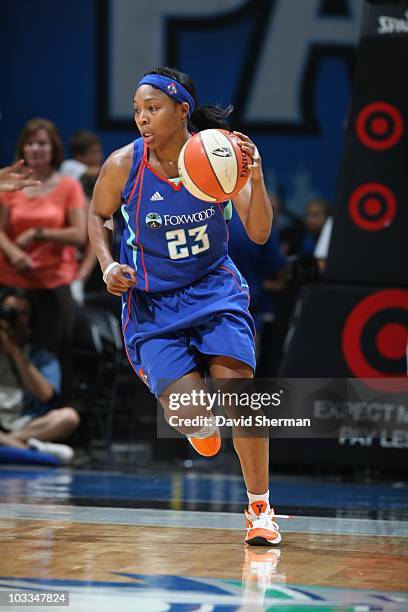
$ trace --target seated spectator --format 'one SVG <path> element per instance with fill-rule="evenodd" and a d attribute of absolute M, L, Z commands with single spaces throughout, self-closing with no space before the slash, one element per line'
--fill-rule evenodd
<path fill-rule="evenodd" d="M 57 359 L 50 353 L 38 345 L 31 344 L 28 339 L 32 315 L 29 294 L 23 290 L 11 289 L 3 292 L 0 297 L 0 445 L 18 448 L 33 448 L 56 456 L 65 464 L 73 459 L 73 449 L 65 444 L 54 444 L 53 442 L 68 438 L 79 425 L 79 415 L 72 407 L 58 408 L 58 397 L 60 390 L 61 374 Z"/>
<path fill-rule="evenodd" d="M 300 243 L 299 254 L 313 256 L 319 236 L 326 221 L 329 215 L 329 206 L 325 199 L 314 199 L 309 202 L 306 208 L 304 220 L 305 229 L 303 237 Z"/>
<path fill-rule="evenodd" d="M 71 361 L 70 348 L 74 322 L 75 306 L 71 291 L 71 284 L 78 275 L 77 246 L 84 244 L 86 237 L 86 200 L 80 183 L 75 179 L 61 176 L 58 171 L 63 155 L 62 143 L 55 125 L 46 119 L 39 118 L 30 120 L 23 129 L 17 144 L 17 159 L 23 158 L 31 172 L 30 177 L 40 183 L 23 190 L 0 194 L 0 286 L 28 289 L 35 298 L 35 306 L 42 315 L 35 318 L 33 334 L 40 344 L 56 354 L 61 364 L 63 375 L 63 389 L 67 401 L 72 402 L 70 383 L 71 379 L 70 368 Z"/>

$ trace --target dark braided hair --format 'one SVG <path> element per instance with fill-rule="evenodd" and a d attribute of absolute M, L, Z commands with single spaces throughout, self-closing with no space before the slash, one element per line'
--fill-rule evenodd
<path fill-rule="evenodd" d="M 188 75 L 175 68 L 161 67 L 146 72 L 144 76 L 155 74 L 167 77 L 179 82 L 193 97 L 196 107 L 194 111 L 190 116 L 188 120 L 188 129 L 195 132 L 211 128 L 230 129 L 228 118 L 234 109 L 230 104 L 226 109 L 215 105 L 198 106 L 198 98 L 195 84 L 192 78 Z"/>

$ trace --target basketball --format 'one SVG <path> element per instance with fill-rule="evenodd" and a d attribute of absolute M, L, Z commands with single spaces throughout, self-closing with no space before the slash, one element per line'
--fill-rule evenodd
<path fill-rule="evenodd" d="M 221 202 L 231 199 L 239 193 L 248 181 L 251 173 L 249 166 L 251 159 L 238 145 L 238 138 L 231 133 L 220 129 L 206 129 L 196 134 L 186 142 L 180 153 L 178 163 L 179 172 L 185 187 L 193 196 L 208 202 Z"/>

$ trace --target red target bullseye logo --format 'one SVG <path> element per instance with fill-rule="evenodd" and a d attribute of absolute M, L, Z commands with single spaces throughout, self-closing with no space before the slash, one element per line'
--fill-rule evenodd
<path fill-rule="evenodd" d="M 406 355 L 408 339 L 408 290 L 389 289 L 380 291 L 370 295 L 357 304 L 350 313 L 343 328 L 342 337 L 342 350 L 346 363 L 355 377 L 366 379 L 377 379 L 370 381 L 370 385 L 377 389 L 394 392 L 408 391 L 408 385 Z M 387 364 L 402 364 L 399 373 L 387 374 L 371 363 L 363 350 L 363 333 L 378 314 L 390 319 L 382 322 L 375 334 L 375 347 L 379 357 Z M 401 320 L 395 320 L 395 313 L 401 313 Z"/>
<path fill-rule="evenodd" d="M 362 229 L 370 231 L 377 231 L 385 229 L 390 226 L 395 217 L 397 210 L 397 202 L 394 193 L 386 186 L 380 183 L 371 182 L 360 185 L 352 194 L 349 200 L 348 206 L 350 216 L 354 223 Z"/>
<path fill-rule="evenodd" d="M 386 102 L 373 102 L 362 108 L 357 117 L 356 122 L 356 132 L 360 142 L 369 148 L 376 150 L 385 150 L 391 148 L 401 139 L 404 129 L 404 122 L 400 111 L 394 106 Z"/>

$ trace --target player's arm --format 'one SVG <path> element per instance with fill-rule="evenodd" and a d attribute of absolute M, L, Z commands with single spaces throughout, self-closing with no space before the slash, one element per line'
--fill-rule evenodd
<path fill-rule="evenodd" d="M 245 135 L 239 132 L 233 132 L 241 138 L 241 148 L 252 157 L 253 161 L 251 168 L 251 178 L 238 195 L 233 198 L 233 203 L 238 214 L 250 239 L 254 242 L 260 244 L 265 244 L 269 237 L 272 228 L 273 212 L 272 207 L 266 189 L 263 177 L 261 159 L 256 147 L 254 143 Z"/>
<path fill-rule="evenodd" d="M 115 152 L 109 157 L 103 165 L 95 186 L 89 211 L 88 224 L 88 229 L 90 241 L 98 259 L 103 273 L 109 268 L 108 274 L 105 274 L 105 281 L 109 292 L 115 295 L 120 295 L 135 284 L 135 270 L 126 265 L 115 264 L 111 253 L 110 240 L 110 232 L 104 224 L 120 206 L 122 189 L 126 182 L 131 166 L 131 158 L 126 148 Z"/>

